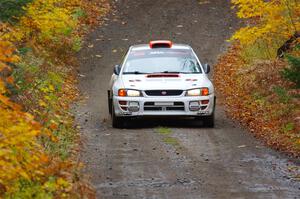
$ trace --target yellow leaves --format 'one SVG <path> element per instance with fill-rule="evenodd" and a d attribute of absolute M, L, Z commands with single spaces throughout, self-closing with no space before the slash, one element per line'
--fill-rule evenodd
<path fill-rule="evenodd" d="M 262 0 L 232 0 L 232 3 L 235 5 L 233 6 L 238 8 L 237 16 L 240 18 L 247 18 L 258 17 L 262 16 L 264 11 L 261 8 L 265 6 L 265 2 Z"/>
<path fill-rule="evenodd" d="M 47 106 L 46 102 L 42 101 L 44 100 L 39 100 L 39 105 L 43 107 L 46 107 Z"/>
<path fill-rule="evenodd" d="M 43 87 L 39 89 L 41 90 L 41 91 L 45 93 L 48 93 L 50 91 L 48 87 Z"/>
<path fill-rule="evenodd" d="M 49 192 L 57 198 L 68 197 L 73 187 L 72 171 L 76 167 L 72 159 L 69 159 L 77 138 L 73 125 L 73 117 L 68 111 L 71 102 L 78 94 L 74 85 L 76 79 L 72 75 L 71 61 L 67 63 L 61 57 L 69 58 L 69 47 L 75 39 L 81 37 L 81 30 L 77 23 L 82 15 L 90 16 L 85 20 L 93 19 L 97 22 L 99 14 L 93 11 L 105 12 L 101 10 L 102 0 L 97 4 L 88 0 L 33 0 L 24 8 L 25 14 L 21 17 L 19 22 L 13 26 L 8 24 L 0 25 L 0 143 L 0 195 L 4 189 L 9 197 L 23 188 L 19 185 L 21 180 L 26 179 L 30 182 L 41 185 L 39 192 Z M 17 43 L 23 60 L 15 66 L 19 69 L 14 72 L 18 83 L 16 87 L 23 91 L 15 98 L 23 104 L 24 108 L 10 100 L 7 96 L 10 90 L 6 86 L 14 83 L 14 78 L 9 75 L 13 72 L 7 63 L 18 62 L 19 58 L 15 55 L 16 50 L 10 42 Z M 21 110 L 29 110 L 34 116 L 25 112 Z M 53 56 L 57 49 L 58 56 Z M 41 123 L 37 123 L 35 119 Z"/>
<path fill-rule="evenodd" d="M 2 94 L 6 92 L 5 86 L 3 80 L 2 82 L 0 78 L 0 97 L 1 95 Z"/>
<path fill-rule="evenodd" d="M 33 179 L 40 175 L 44 164 L 47 163 L 47 157 L 42 148 L 37 142 L 37 137 L 40 133 L 40 126 L 35 122 L 30 114 L 22 112 L 20 105 L 10 101 L 10 99 L 4 95 L 6 91 L 5 86 L 4 79 L 0 78 L 0 185 L 4 186 L 7 191 L 10 191 L 11 185 L 13 182 L 21 177 L 25 179 Z M 0 40 L 0 73 L 4 70 L 9 73 L 10 69 L 7 65 L 7 63 L 17 62 L 19 59 L 14 53 L 15 49 L 10 42 Z M 14 80 L 11 76 L 4 76 L 6 82 L 12 84 Z"/>
<path fill-rule="evenodd" d="M 57 183 L 58 186 L 64 188 L 66 188 L 70 186 L 70 183 L 64 179 L 62 178 L 58 178 L 56 183 Z"/>
<path fill-rule="evenodd" d="M 267 1 L 261 0 L 232 0 L 234 7 L 238 8 L 237 15 L 239 18 L 248 19 L 248 25 L 244 27 L 239 30 L 232 36 L 231 40 L 238 40 L 242 45 L 247 46 L 251 45 L 259 40 L 263 40 L 269 43 L 270 45 L 277 46 L 281 44 L 297 31 L 300 27 L 300 6 L 293 0 L 280 0 L 282 1 L 274 0 Z"/>
<path fill-rule="evenodd" d="M 8 32 L 1 36 L 3 39 L 7 39 L 11 41 L 32 40 L 30 39 L 37 38 L 41 42 L 45 42 L 49 40 L 57 39 L 59 35 L 68 35 L 72 33 L 73 29 L 75 29 L 77 25 L 77 19 L 73 18 L 72 14 L 75 8 L 74 3 L 70 0 L 35 0 L 28 4 L 24 9 L 26 14 L 20 18 L 19 24 L 15 27 L 13 27 L 14 30 Z"/>
<path fill-rule="evenodd" d="M 52 92 L 56 90 L 55 89 L 53 85 L 51 83 L 49 86 L 49 90 Z"/>
<path fill-rule="evenodd" d="M 36 172 L 41 171 L 45 163 L 47 163 L 47 159 L 41 147 L 37 142 L 37 136 L 40 132 L 40 126 L 33 121 L 31 116 L 22 112 L 4 107 L 0 104 L 0 172 L 0 183 L 5 186 L 9 190 L 11 182 L 17 179 L 21 176 L 26 179 L 32 179 L 40 175 Z"/>
<path fill-rule="evenodd" d="M 247 26 L 249 27 L 244 27 L 239 30 L 232 36 L 232 40 L 238 40 L 242 43 L 240 44 L 251 44 L 255 41 L 253 36 L 256 35 L 259 37 L 260 36 L 263 34 L 263 31 L 260 29 L 256 27 L 251 27 Z"/>

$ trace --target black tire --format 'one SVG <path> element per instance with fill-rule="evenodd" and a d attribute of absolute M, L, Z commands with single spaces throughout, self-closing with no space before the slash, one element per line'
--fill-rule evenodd
<path fill-rule="evenodd" d="M 111 107 L 112 111 L 111 115 L 112 123 L 112 127 L 115 128 L 124 128 L 125 124 L 125 118 L 117 117 L 115 114 L 115 112 L 114 107 L 112 102 L 112 109 Z"/>
<path fill-rule="evenodd" d="M 215 124 L 215 114 L 213 111 L 212 115 L 208 116 L 204 116 L 202 120 L 203 121 L 203 125 L 206 127 L 211 128 L 213 128 Z"/>
<path fill-rule="evenodd" d="M 107 94 L 108 99 L 107 97 L 108 103 L 108 107 L 109 113 L 111 116 L 112 112 L 112 100 L 110 96 L 110 92 L 108 89 Z"/>
<path fill-rule="evenodd" d="M 202 116 L 201 119 L 203 123 L 203 126 L 210 128 L 214 128 L 215 124 L 215 113 L 216 101 L 216 97 L 214 97 L 214 105 L 212 114 L 208 116 Z"/>

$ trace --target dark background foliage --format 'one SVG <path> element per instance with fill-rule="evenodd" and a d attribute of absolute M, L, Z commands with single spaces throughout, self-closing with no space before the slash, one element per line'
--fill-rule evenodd
<path fill-rule="evenodd" d="M 27 4 L 33 1 L 31 0 L 1 0 L 0 3 L 0 20 L 4 22 L 7 22 L 14 23 L 18 21 L 18 17 L 22 15 L 24 12 L 24 11 L 23 7 Z"/>

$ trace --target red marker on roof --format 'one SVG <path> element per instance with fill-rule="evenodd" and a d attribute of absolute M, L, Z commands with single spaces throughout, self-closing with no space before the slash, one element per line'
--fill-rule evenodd
<path fill-rule="evenodd" d="M 151 49 L 152 48 L 171 48 L 172 46 L 172 41 L 166 40 L 157 40 L 155 41 L 150 41 L 149 45 Z"/>

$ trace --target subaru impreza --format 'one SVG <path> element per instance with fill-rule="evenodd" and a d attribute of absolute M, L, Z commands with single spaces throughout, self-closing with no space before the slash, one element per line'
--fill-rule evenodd
<path fill-rule="evenodd" d="M 191 117 L 202 122 L 206 127 L 213 127 L 215 118 L 215 107 L 216 101 L 213 84 L 209 79 L 207 74 L 210 72 L 210 66 L 207 64 L 202 65 L 199 59 L 193 50 L 189 45 L 172 43 L 171 41 L 160 40 L 158 41 L 152 41 L 148 44 L 136 45 L 130 47 L 121 64 L 114 67 L 108 91 L 108 107 L 112 120 L 112 126 L 116 128 L 122 128 L 129 119 L 141 117 L 146 119 L 148 116 L 157 117 L 168 117 L 175 116 Z"/>

